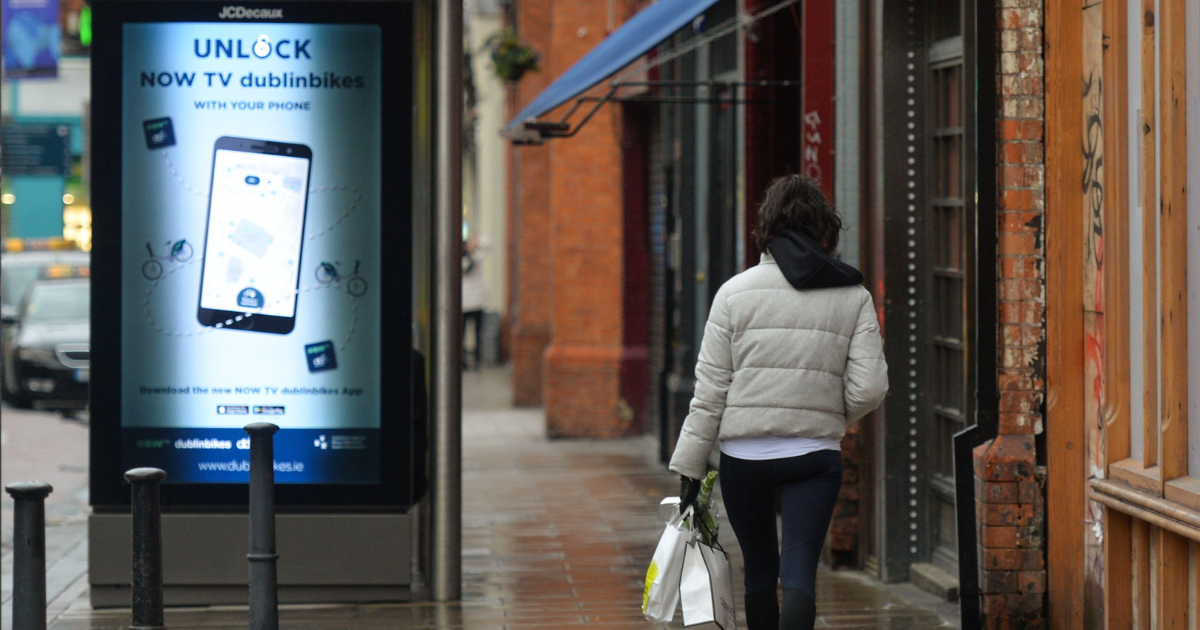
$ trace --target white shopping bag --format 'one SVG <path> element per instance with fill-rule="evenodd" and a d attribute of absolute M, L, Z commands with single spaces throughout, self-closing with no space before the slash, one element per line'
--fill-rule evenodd
<path fill-rule="evenodd" d="M 706 623 L 714 623 L 722 630 L 736 630 L 736 610 L 734 605 L 731 566 L 728 555 L 721 549 L 708 546 L 696 540 L 686 545 L 680 583 L 680 593 L 682 605 L 684 626 L 688 627 Z"/>
<path fill-rule="evenodd" d="M 685 548 L 694 538 L 694 534 L 682 521 L 692 513 L 690 508 L 684 515 L 677 515 L 667 523 L 646 575 L 642 609 L 644 615 L 649 621 L 663 623 L 672 621 L 680 598 L 679 587 Z"/>

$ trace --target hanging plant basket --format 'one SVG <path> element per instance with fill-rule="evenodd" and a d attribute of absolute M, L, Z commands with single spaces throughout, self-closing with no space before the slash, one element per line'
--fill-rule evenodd
<path fill-rule="evenodd" d="M 530 47 L 521 42 L 514 30 L 510 28 L 499 32 L 491 36 L 484 45 L 490 53 L 495 76 L 506 82 L 518 82 L 527 71 L 539 72 L 539 55 Z"/>

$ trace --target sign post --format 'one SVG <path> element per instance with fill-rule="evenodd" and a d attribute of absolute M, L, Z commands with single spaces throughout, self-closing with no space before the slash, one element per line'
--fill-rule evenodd
<path fill-rule="evenodd" d="M 461 598 L 461 329 L 461 247 L 462 243 L 461 138 L 462 32 L 462 0 L 438 0 L 436 17 L 438 38 L 437 71 L 437 95 L 435 225 L 437 247 L 435 349 L 433 368 L 435 422 L 433 472 L 432 592 L 435 601 L 452 601 Z"/>
<path fill-rule="evenodd" d="M 406 2 L 279 2 L 246 6 L 189 0 L 170 2 L 102 0 L 95 3 L 92 76 L 93 228 L 92 440 L 90 577 L 93 605 L 128 605 L 127 568 L 128 491 L 122 489 L 120 470 L 152 466 L 168 473 L 162 487 L 165 603 L 246 603 L 250 441 L 242 427 L 255 421 L 276 424 L 273 460 L 279 555 L 279 602 L 397 600 L 410 598 L 413 519 L 412 331 L 414 66 L 413 4 Z"/>

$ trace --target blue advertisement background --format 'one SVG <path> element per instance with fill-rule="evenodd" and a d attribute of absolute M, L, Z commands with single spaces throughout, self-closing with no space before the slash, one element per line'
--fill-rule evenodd
<path fill-rule="evenodd" d="M 278 406 L 287 411 L 269 419 L 287 431 L 366 430 L 370 445 L 357 456 L 376 463 L 360 470 L 320 464 L 321 458 L 335 458 L 331 451 L 312 452 L 311 442 L 277 439 L 276 460 L 308 461 L 311 474 L 279 481 L 302 483 L 370 483 L 378 481 L 380 409 L 380 235 L 381 156 L 380 37 L 378 27 L 358 25 L 165 23 L 123 26 L 122 197 L 122 428 L 130 437 L 145 429 L 180 430 L 184 440 L 218 429 L 240 431 L 247 417 L 216 412 L 222 406 Z M 204 245 L 214 141 L 221 135 L 307 145 L 313 152 L 295 329 L 287 335 L 207 328 L 197 321 L 201 253 Z M 161 462 L 170 482 L 237 483 L 230 475 L 196 469 L 193 453 L 175 450 L 176 456 Z M 336 369 L 312 371 L 305 346 L 333 344 Z M 125 466 L 150 465 L 148 456 L 127 437 L 121 441 Z M 182 240 L 190 246 L 191 257 L 173 256 Z M 300 87 L 295 77 L 320 79 Z M 169 119 L 169 135 L 154 122 Z M 269 40 L 270 50 L 254 46 Z"/>
<path fill-rule="evenodd" d="M 249 437 L 241 429 L 130 429 L 123 432 L 123 449 L 137 453 L 137 458 L 143 465 L 171 471 L 167 480 L 177 483 L 249 483 Z M 275 463 L 275 482 L 281 484 L 301 484 L 328 483 L 331 479 L 341 483 L 376 483 L 379 473 L 378 430 L 354 430 L 282 429 L 274 435 Z"/>

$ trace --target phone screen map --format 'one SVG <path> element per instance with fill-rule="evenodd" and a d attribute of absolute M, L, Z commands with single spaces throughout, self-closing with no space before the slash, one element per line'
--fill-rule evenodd
<path fill-rule="evenodd" d="M 305 209 L 308 190 L 309 159 L 218 149 L 215 153 L 200 303 L 201 308 L 223 311 L 246 312 L 290 318 L 295 316 L 296 295 L 304 228 Z"/>

